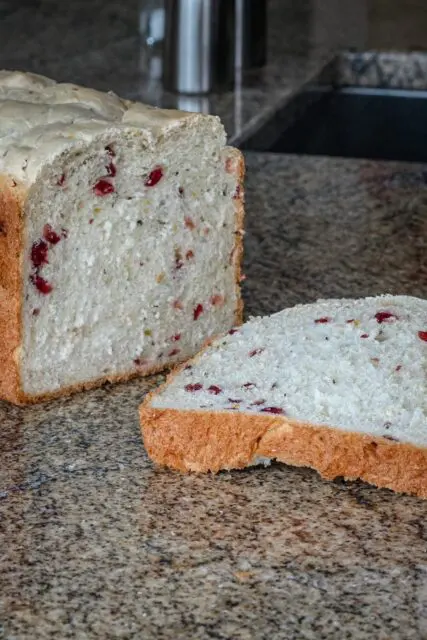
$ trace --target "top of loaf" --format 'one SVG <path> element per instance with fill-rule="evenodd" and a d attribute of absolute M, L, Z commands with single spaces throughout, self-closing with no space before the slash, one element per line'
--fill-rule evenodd
<path fill-rule="evenodd" d="M 218 118 L 195 113 L 161 109 L 122 99 L 112 92 L 106 93 L 72 84 L 61 83 L 37 74 L 3 70 L 0 74 L 0 172 L 27 184 L 33 182 L 44 165 L 69 148 L 87 144 L 96 136 L 112 128 L 137 128 L 143 132 L 148 147 L 152 148 L 158 139 L 185 122 L 187 126 L 195 126 L 202 119 L 209 118 L 222 133 L 225 142 L 225 134 Z"/>

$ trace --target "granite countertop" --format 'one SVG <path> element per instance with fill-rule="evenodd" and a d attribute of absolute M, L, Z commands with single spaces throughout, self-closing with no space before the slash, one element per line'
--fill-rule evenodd
<path fill-rule="evenodd" d="M 137 408 L 145 393 L 163 379 L 159 377 L 108 387 L 24 410 L 0 402 L 0 638 L 7 640 L 128 638 L 188 640 L 331 639 L 406 640 L 427 638 L 427 501 L 372 488 L 362 483 L 324 482 L 312 471 L 279 465 L 211 476 L 184 476 L 152 466 L 140 439 Z M 246 315 L 275 312 L 285 306 L 331 296 L 361 296 L 388 292 L 427 296 L 427 166 L 392 163 L 248 153 L 245 284 Z M 17 10 L 11 2 L 0 0 L 1 65 L 31 70 L 114 90 L 129 96 L 139 94 L 137 72 L 132 76 L 133 0 L 128 3 L 72 3 L 59 12 L 51 1 L 22 2 Z M 335 35 L 328 43 L 324 25 L 337 25 L 336 2 L 323 1 L 319 17 L 317 4 L 281 2 L 283 32 L 297 36 L 275 40 L 265 86 L 244 89 L 244 129 L 259 118 L 325 64 L 338 43 L 333 38 L 347 29 L 331 29 Z M 218 97 L 217 109 L 232 124 L 236 95 Z M 367 84 L 378 65 L 361 60 Z M 314 33 L 299 29 L 314 11 Z M 81 44 L 81 52 L 66 60 L 76 41 Z M 273 81 L 280 68 L 284 69 L 280 88 Z M 18 22 L 28 37 L 20 43 Z M 238 136 L 242 129 L 232 128 L 230 134 Z M 109 67 L 122 73 L 106 75 Z"/>

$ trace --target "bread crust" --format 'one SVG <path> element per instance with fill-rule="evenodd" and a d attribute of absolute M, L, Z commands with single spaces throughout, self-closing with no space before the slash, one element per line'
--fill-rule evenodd
<path fill-rule="evenodd" d="M 244 220 L 244 187 L 245 167 L 244 156 L 240 151 L 234 148 L 230 148 L 233 152 L 237 159 L 237 167 L 236 176 L 238 180 L 239 189 L 235 199 L 235 245 L 233 251 L 233 264 L 235 272 L 235 285 L 237 302 L 235 314 L 235 325 L 238 326 L 242 324 L 243 320 L 243 315 L 244 305 L 241 293 L 242 270 L 243 252 Z"/>
<path fill-rule="evenodd" d="M 0 399 L 19 405 L 36 404 L 101 386 L 106 383 L 120 383 L 139 377 L 146 377 L 166 370 L 171 365 L 165 364 L 137 369 L 126 373 L 101 377 L 44 394 L 30 395 L 24 393 L 19 368 L 19 352 L 22 339 L 22 303 L 23 281 L 22 271 L 24 239 L 24 208 L 28 190 L 10 177 L 0 176 L 0 361 L 2 365 L 0 371 Z M 243 250 L 244 200 L 243 186 L 245 171 L 244 157 L 239 150 L 229 147 L 230 153 L 237 159 L 233 170 L 239 183 L 239 191 L 235 199 L 235 241 L 232 263 L 235 271 L 236 303 L 234 323 L 239 326 L 243 320 L 243 303 L 240 291 L 241 269 Z"/>
<path fill-rule="evenodd" d="M 19 350 L 22 333 L 21 318 L 22 296 L 22 279 L 21 275 L 22 265 L 23 205 L 25 198 L 25 190 L 10 177 L 0 176 L 0 360 L 1 364 L 0 375 L 0 397 L 13 402 L 20 396 Z"/>
<path fill-rule="evenodd" d="M 327 481 L 341 476 L 348 480 L 361 479 L 375 486 L 427 498 L 427 449 L 378 437 L 292 420 L 282 416 L 266 416 L 243 413 L 156 409 L 151 406 L 152 397 L 158 392 L 150 393 L 140 408 L 140 418 L 143 441 L 148 454 L 155 463 L 184 472 L 217 472 L 221 470 L 243 468 L 254 463 L 257 458 L 269 458 L 295 466 L 312 467 Z"/>
<path fill-rule="evenodd" d="M 318 472 L 322 478 L 329 480 L 340 477 L 350 480 L 361 479 L 375 486 L 427 498 L 427 449 L 377 436 L 294 420 L 285 416 L 227 411 L 160 409 L 152 407 L 152 400 L 163 391 L 186 366 L 195 365 L 214 339 L 209 339 L 203 350 L 188 362 L 181 365 L 170 373 L 163 385 L 147 395 L 139 409 L 140 424 L 143 442 L 149 456 L 158 465 L 172 468 L 182 472 L 216 473 L 222 470 L 241 469 L 253 464 L 257 458 L 273 459 L 294 466 L 310 467 Z"/>

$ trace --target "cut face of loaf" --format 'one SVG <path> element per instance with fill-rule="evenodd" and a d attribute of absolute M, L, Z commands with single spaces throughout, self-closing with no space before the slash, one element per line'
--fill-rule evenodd
<path fill-rule="evenodd" d="M 239 468 L 274 459 L 296 465 L 313 467 L 325 478 L 361 478 L 375 485 L 427 497 L 427 405 L 426 382 L 427 342 L 427 301 L 405 296 L 383 296 L 359 300 L 332 300 L 288 309 L 270 317 L 256 318 L 217 340 L 177 373 L 172 374 L 165 386 L 147 398 L 141 409 L 141 423 L 145 445 L 149 454 L 156 462 L 186 471 L 203 471 Z"/>
<path fill-rule="evenodd" d="M 16 402 L 36 401 L 75 388 L 156 371 L 184 360 L 199 350 L 207 337 L 227 330 L 240 319 L 241 307 L 238 284 L 243 212 L 243 162 L 239 151 L 226 147 L 224 129 L 217 118 L 187 113 L 163 111 L 123 101 L 117 97 L 70 85 L 59 85 L 38 76 L 3 72 L 0 76 L 0 144 L 1 165 L 0 222 L 0 353 L 5 364 L 0 375 L 0 397 Z"/>

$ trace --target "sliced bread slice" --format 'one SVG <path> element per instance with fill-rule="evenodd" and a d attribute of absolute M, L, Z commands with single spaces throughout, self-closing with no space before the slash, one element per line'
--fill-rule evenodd
<path fill-rule="evenodd" d="M 246 467 L 275 459 L 292 465 L 313 467 L 327 480 L 342 476 L 348 479 L 360 478 L 377 486 L 427 497 L 427 405 L 426 382 L 427 348 L 427 301 L 407 296 L 382 296 L 356 300 L 327 300 L 286 310 L 268 317 L 255 318 L 221 338 L 215 340 L 191 361 L 170 376 L 165 385 L 147 397 L 140 410 L 142 433 L 147 452 L 155 462 L 183 471 L 203 472 Z"/>
<path fill-rule="evenodd" d="M 217 117 L 158 109 L 127 101 L 115 96 L 30 74 L 0 71 L 0 360 L 0 397 L 17 403 L 34 402 L 74 390 L 157 371 L 194 356 L 208 337 L 225 331 L 242 318 L 239 286 L 243 215 L 243 160 L 239 151 L 226 146 L 225 130 Z"/>

